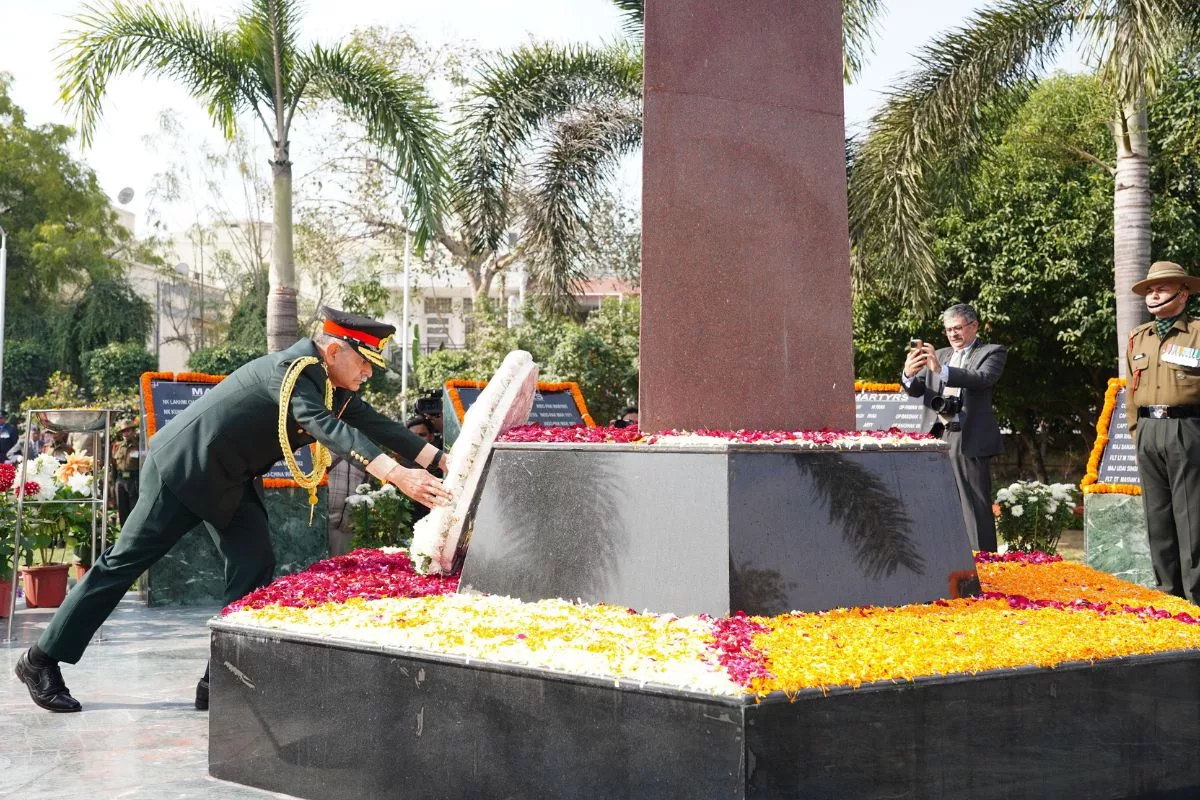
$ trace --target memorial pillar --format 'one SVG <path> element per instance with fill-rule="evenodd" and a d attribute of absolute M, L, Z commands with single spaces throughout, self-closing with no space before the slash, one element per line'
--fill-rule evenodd
<path fill-rule="evenodd" d="M 647 0 L 646 12 L 640 411 L 642 430 L 854 428 L 853 363 L 843 110 L 841 6 L 839 0 L 746 0 Z"/>

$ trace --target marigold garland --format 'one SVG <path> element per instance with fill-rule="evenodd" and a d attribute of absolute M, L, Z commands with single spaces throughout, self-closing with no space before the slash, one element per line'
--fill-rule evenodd
<path fill-rule="evenodd" d="M 144 372 L 140 379 L 142 407 L 145 420 L 147 441 L 158 431 L 158 422 L 153 408 L 152 389 L 153 381 L 164 381 L 215 384 L 221 383 L 226 376 L 195 372 Z M 263 478 L 264 489 L 293 489 L 300 488 L 296 482 L 290 479 L 272 478 Z M 324 477 L 318 485 L 323 486 L 328 485 L 328 478 Z"/>
<path fill-rule="evenodd" d="M 1115 412 L 1116 398 L 1119 390 L 1126 387 L 1125 379 L 1110 377 L 1105 394 L 1103 405 L 1096 424 L 1097 434 L 1088 461 L 1085 475 L 1080 484 L 1081 491 L 1086 494 L 1112 493 L 1116 494 L 1141 495 L 1141 486 L 1136 484 L 1120 484 L 1098 483 L 1099 468 L 1103 453 L 1110 439 L 1108 435 L 1112 417 Z"/>
<path fill-rule="evenodd" d="M 605 605 L 586 605 L 557 600 L 526 603 L 509 598 L 453 595 L 457 579 L 416 576 L 404 552 L 360 550 L 281 579 L 224 610 L 226 620 L 237 623 L 634 681 L 650 681 L 731 696 L 845 686 L 1028 666 L 1054 667 L 1066 663 L 1200 648 L 1200 615 L 1192 604 L 1043 553 L 976 556 L 983 596 L 890 608 L 867 607 L 763 617 L 736 614 L 717 620 L 703 615 L 681 618 Z"/>
<path fill-rule="evenodd" d="M 869 392 L 870 393 L 901 393 L 903 389 L 902 385 L 898 383 L 879 383 L 855 380 L 854 385 L 854 389 L 855 393 Z"/>

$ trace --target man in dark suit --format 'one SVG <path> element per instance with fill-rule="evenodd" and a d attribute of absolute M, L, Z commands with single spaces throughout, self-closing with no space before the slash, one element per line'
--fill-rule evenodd
<path fill-rule="evenodd" d="M 36 704 L 51 711 L 68 712 L 81 710 L 63 681 L 58 662 L 76 663 L 95 632 L 141 573 L 167 553 L 186 532 L 203 521 L 225 561 L 226 604 L 271 581 L 275 565 L 260 478 L 287 453 L 316 441 L 321 447 L 314 454 L 315 474 L 305 475 L 289 464 L 298 483 L 315 486 L 333 451 L 425 505 L 443 504 L 451 496 L 426 469 L 407 469 L 385 452 L 385 448 L 422 466 L 444 465 L 444 453 L 370 407 L 355 394 L 376 366 L 387 366 L 381 351 L 395 328 L 369 319 L 326 308 L 323 331 L 312 339 L 302 339 L 286 350 L 261 357 L 239 368 L 154 435 L 142 467 L 139 498 L 116 543 L 103 554 L 61 606 L 35 646 L 20 657 L 15 669 Z M 208 670 L 197 686 L 196 708 L 208 707 Z"/>
<path fill-rule="evenodd" d="M 950 446 L 950 457 L 960 496 L 963 515 L 971 545 L 976 550 L 995 551 L 997 546 L 992 503 L 990 459 L 1003 451 L 1002 439 L 992 406 L 994 386 L 1003 373 L 1007 352 L 1002 346 L 983 343 L 977 339 L 979 320 L 975 309 L 967 304 L 955 304 L 943 313 L 944 329 L 951 346 L 936 350 L 928 342 L 915 341 L 907 356 L 902 377 L 903 385 L 910 396 L 921 397 L 924 405 L 922 429 L 944 439 Z"/>

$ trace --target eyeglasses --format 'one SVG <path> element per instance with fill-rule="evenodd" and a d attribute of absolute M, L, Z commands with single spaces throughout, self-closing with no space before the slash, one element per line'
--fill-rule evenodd
<path fill-rule="evenodd" d="M 950 334 L 958 333 L 971 326 L 977 323 L 972 322 L 970 323 L 966 323 L 944 328 L 944 332 L 949 335 Z"/>

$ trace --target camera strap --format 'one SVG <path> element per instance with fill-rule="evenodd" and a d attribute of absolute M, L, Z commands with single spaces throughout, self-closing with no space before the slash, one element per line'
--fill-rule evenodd
<path fill-rule="evenodd" d="M 965 350 L 955 350 L 952 355 L 948 366 L 951 368 L 961 368 L 965 357 Z M 942 397 L 947 398 L 959 397 L 961 394 L 961 388 L 956 386 L 943 386 L 941 392 Z M 946 415 L 944 414 L 938 414 L 939 418 L 943 423 L 948 424 L 955 420 L 957 414 Z"/>

